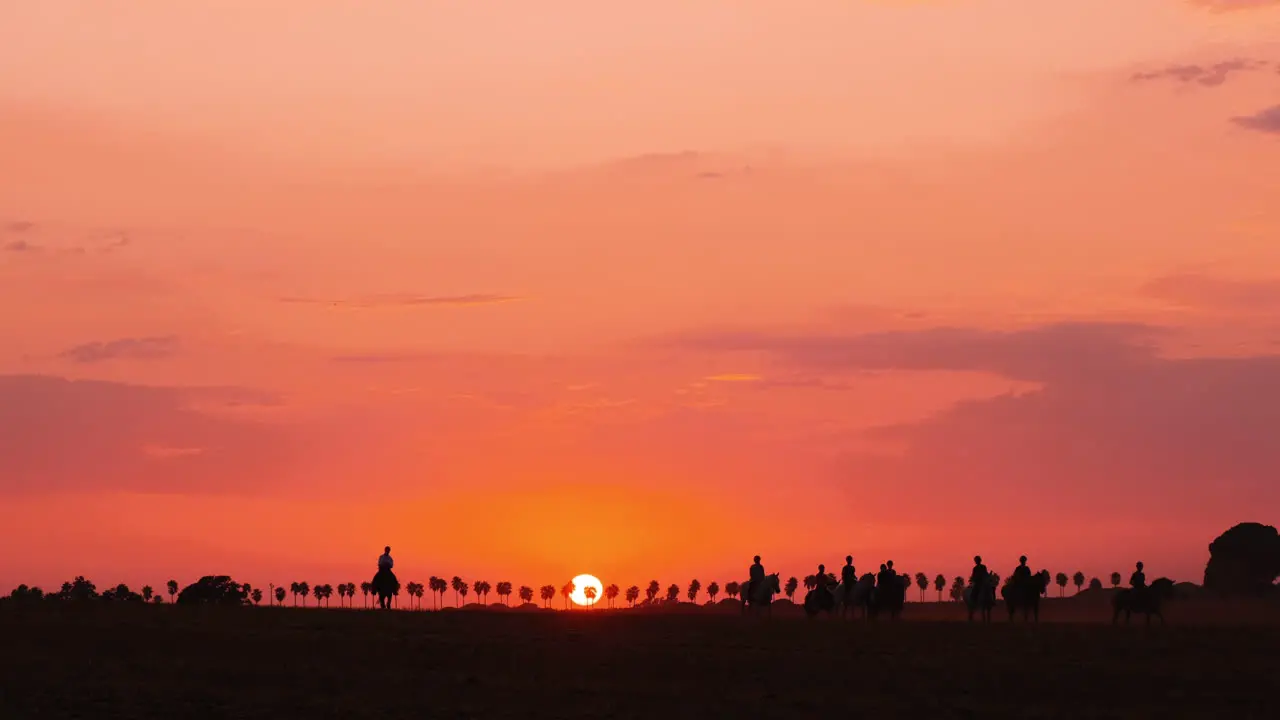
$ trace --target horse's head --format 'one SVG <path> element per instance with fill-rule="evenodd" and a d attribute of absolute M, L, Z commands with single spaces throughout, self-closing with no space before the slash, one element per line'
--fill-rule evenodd
<path fill-rule="evenodd" d="M 1150 592 L 1155 596 L 1165 600 L 1173 598 L 1175 594 L 1175 582 L 1166 577 L 1162 577 L 1153 581 L 1149 587 Z"/>
<path fill-rule="evenodd" d="M 774 594 L 781 594 L 781 589 L 780 579 L 778 573 L 771 573 L 766 578 L 766 587 Z"/>
<path fill-rule="evenodd" d="M 1050 586 L 1051 578 L 1050 574 L 1048 570 L 1042 570 L 1034 576 L 1035 586 L 1039 593 L 1040 594 L 1045 594 Z"/>

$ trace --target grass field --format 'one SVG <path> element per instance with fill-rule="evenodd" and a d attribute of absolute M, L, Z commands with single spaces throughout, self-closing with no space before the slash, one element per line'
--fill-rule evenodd
<path fill-rule="evenodd" d="M 239 609 L 52 604 L 0 609 L 0 718 L 372 718 L 397 717 L 678 718 L 848 716 L 874 713 L 884 717 L 1280 718 L 1280 627 L 1227 624 L 1114 627 L 1096 622 L 993 623 L 987 626 L 949 620 L 845 622 L 777 616 L 769 620 L 739 617 L 736 613 L 360 612 L 271 608 Z"/>

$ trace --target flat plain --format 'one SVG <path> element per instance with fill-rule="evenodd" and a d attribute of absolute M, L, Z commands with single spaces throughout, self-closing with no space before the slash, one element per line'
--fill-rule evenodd
<path fill-rule="evenodd" d="M 782 611 L 769 618 L 743 617 L 727 608 L 662 611 L 373 611 L 44 603 L 36 607 L 0 606 L 0 718 L 375 718 L 428 717 L 575 718 L 940 717 L 1280 718 L 1280 625 L 1252 620 L 1228 608 L 1184 608 L 1165 625 L 1111 626 L 1104 608 L 1068 613 L 1047 603 L 1059 619 L 1030 624 L 998 618 L 989 625 L 965 622 L 960 608 L 947 604 L 909 604 L 901 621 L 810 620 Z"/>

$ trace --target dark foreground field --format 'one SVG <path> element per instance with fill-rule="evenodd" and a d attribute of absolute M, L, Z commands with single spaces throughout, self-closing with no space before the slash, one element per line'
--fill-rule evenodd
<path fill-rule="evenodd" d="M 1280 628 L 1215 626 L 1123 627 L 1089 623 L 971 625 L 961 622 L 845 623 L 784 618 L 762 621 L 724 615 L 569 613 L 434 613 L 100 606 L 0 608 L 0 718 L 304 718 L 469 717 L 620 718 L 889 717 L 1105 717 L 1280 718 Z"/>

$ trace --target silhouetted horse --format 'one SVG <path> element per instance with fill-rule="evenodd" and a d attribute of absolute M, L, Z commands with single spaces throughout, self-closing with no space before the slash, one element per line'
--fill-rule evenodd
<path fill-rule="evenodd" d="M 840 611 L 842 617 L 846 617 L 849 612 L 860 609 L 864 618 L 868 616 L 868 609 L 874 593 L 875 581 L 875 576 L 869 573 L 863 575 L 855 584 L 848 586 L 843 582 L 833 590 L 834 601 L 835 605 Z"/>
<path fill-rule="evenodd" d="M 904 606 L 906 590 L 905 584 L 901 580 L 901 575 L 898 582 L 890 582 L 887 586 L 877 585 L 871 593 L 867 606 L 869 619 L 874 619 L 881 613 L 888 613 L 891 619 L 898 619 Z"/>
<path fill-rule="evenodd" d="M 771 608 L 774 596 L 781 593 L 781 584 L 777 573 L 773 573 L 766 576 L 763 581 L 753 584 L 743 583 L 741 587 L 749 587 L 749 590 L 744 592 L 742 596 L 742 609 L 745 614 L 750 607 L 764 607 L 767 613 L 771 613 Z"/>
<path fill-rule="evenodd" d="M 834 591 L 824 585 L 819 585 L 806 593 L 803 605 L 806 615 L 811 618 L 822 612 L 831 613 L 836 605 Z"/>
<path fill-rule="evenodd" d="M 1050 576 L 1048 570 L 1043 570 L 1025 580 L 1012 580 L 1001 589 L 1001 595 L 1005 602 L 1008 610 L 1010 622 L 1012 621 L 1017 611 L 1021 610 L 1025 622 L 1030 615 L 1038 622 L 1038 613 L 1040 598 L 1045 592 L 1050 582 Z"/>
<path fill-rule="evenodd" d="M 966 586 L 964 593 L 964 601 L 968 610 L 969 621 L 973 621 L 975 613 L 980 612 L 983 622 L 990 622 L 992 611 L 996 602 L 995 588 L 988 579 L 980 588 L 973 585 Z"/>
<path fill-rule="evenodd" d="M 1152 614 L 1156 616 L 1163 625 L 1164 619 L 1161 613 L 1161 607 L 1164 602 L 1172 598 L 1174 593 L 1174 584 L 1172 580 L 1163 577 L 1154 581 L 1145 589 L 1141 591 L 1132 588 L 1122 589 L 1115 593 L 1112 599 L 1114 613 L 1113 618 L 1113 624 L 1119 621 L 1120 613 L 1124 613 L 1126 624 L 1130 621 L 1132 612 L 1143 613 L 1146 617 L 1146 621 L 1149 625 Z"/>
<path fill-rule="evenodd" d="M 400 584 L 394 573 L 389 569 L 379 569 L 372 582 L 372 589 L 378 600 L 379 606 L 383 609 L 390 609 L 393 597 L 400 591 Z"/>

